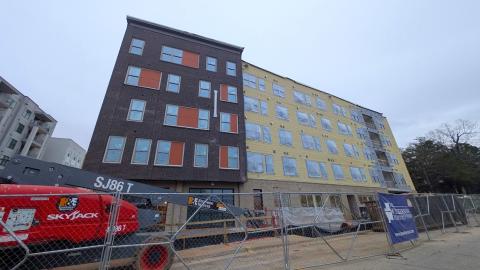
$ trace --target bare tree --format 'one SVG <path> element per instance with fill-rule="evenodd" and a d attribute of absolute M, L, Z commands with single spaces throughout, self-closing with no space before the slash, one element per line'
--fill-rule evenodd
<path fill-rule="evenodd" d="M 449 145 L 455 148 L 458 152 L 460 144 L 465 143 L 476 143 L 478 138 L 477 137 L 480 133 L 479 127 L 478 123 L 467 120 L 462 119 L 458 119 L 453 123 L 446 123 L 442 124 L 439 128 L 429 133 L 428 136 L 429 137 L 446 145 Z"/>

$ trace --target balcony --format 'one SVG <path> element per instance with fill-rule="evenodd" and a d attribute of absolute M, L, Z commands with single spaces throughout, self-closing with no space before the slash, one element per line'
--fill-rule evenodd
<path fill-rule="evenodd" d="M 380 166 L 389 167 L 390 167 L 390 165 L 388 161 L 389 160 L 378 159 L 377 162 Z"/>
<path fill-rule="evenodd" d="M 367 127 L 367 128 L 375 130 L 377 129 L 375 125 L 376 124 L 365 122 L 365 124 Z"/>
<path fill-rule="evenodd" d="M 39 127 L 38 128 L 38 133 L 47 134 L 49 133 L 50 129 L 50 124 L 42 121 L 36 120 L 35 122 L 34 120 L 33 126 Z"/>

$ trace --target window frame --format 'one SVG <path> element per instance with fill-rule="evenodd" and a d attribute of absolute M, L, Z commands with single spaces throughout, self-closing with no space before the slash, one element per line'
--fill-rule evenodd
<path fill-rule="evenodd" d="M 218 70 L 218 59 L 214 57 L 210 56 L 206 56 L 206 61 L 205 59 L 206 66 L 206 70 L 212 72 L 217 72 Z M 215 60 L 215 64 L 213 65 L 209 64 L 209 59 L 211 59 Z M 214 66 L 214 70 L 209 69 L 209 66 Z"/>
<path fill-rule="evenodd" d="M 240 152 L 239 147 L 233 146 L 231 146 L 221 145 L 219 148 L 219 169 L 228 170 L 239 170 L 240 168 Z M 236 156 L 237 162 L 236 167 L 222 167 L 221 164 L 221 148 L 222 146 L 225 147 L 227 147 L 227 166 L 231 165 L 230 164 L 230 149 L 234 149 L 235 148 L 237 152 L 237 158 Z"/>
<path fill-rule="evenodd" d="M 181 87 L 181 76 L 179 75 L 169 73 L 167 76 L 166 88 L 164 89 L 168 92 L 175 93 L 180 93 Z M 170 82 L 170 78 L 172 77 L 178 77 L 178 84 L 172 83 Z M 178 85 L 178 91 L 174 91 L 169 89 L 170 84 L 171 85 Z"/>
<path fill-rule="evenodd" d="M 235 62 L 230 61 L 226 61 L 226 66 L 225 64 L 226 70 L 226 75 L 234 77 L 238 76 L 237 75 L 237 63 Z M 233 64 L 234 69 L 230 68 L 229 68 L 229 64 Z M 229 71 L 232 71 L 233 69 L 234 74 L 230 74 Z"/>
<path fill-rule="evenodd" d="M 151 149 L 152 140 L 151 139 L 141 138 L 136 138 L 134 144 L 134 148 L 132 152 L 131 160 L 131 164 L 134 165 L 147 165 L 149 164 Z M 147 159 L 145 163 L 140 163 L 134 162 L 135 154 L 136 156 L 137 143 L 139 140 L 143 140 L 148 141 L 148 148 L 147 155 Z"/>
<path fill-rule="evenodd" d="M 163 45 L 161 49 L 160 60 L 165 62 L 177 64 L 182 65 L 183 59 L 184 50 L 168 46 L 164 45 Z M 180 57 L 175 55 L 171 53 L 166 53 L 163 51 L 173 49 L 172 51 L 178 50 L 177 51 L 181 52 L 181 56 Z M 172 60 L 175 59 L 178 58 L 180 59 L 179 63 L 178 63 L 175 61 Z M 166 55 L 166 58 L 163 56 Z M 177 58 L 174 58 L 175 57 Z"/>
<path fill-rule="evenodd" d="M 148 103 L 144 100 L 136 99 L 131 99 L 130 102 L 129 109 L 127 113 L 127 117 L 126 120 L 132 122 L 143 122 L 145 110 L 146 110 L 146 103 Z M 132 108 L 133 104 L 135 101 L 139 101 L 143 103 L 143 110 L 141 111 L 137 110 L 133 110 Z M 141 112 L 141 118 L 140 120 L 136 120 L 130 119 L 131 114 L 132 110 L 134 112 Z"/>
<path fill-rule="evenodd" d="M 200 143 L 195 143 L 194 146 L 194 158 L 193 167 L 198 168 L 208 168 L 209 166 L 209 157 L 208 159 L 209 151 L 209 146 L 208 144 Z M 206 153 L 205 157 L 206 159 L 205 166 L 198 166 L 197 163 L 197 156 L 204 156 L 202 155 L 198 155 L 197 152 L 197 146 L 201 146 L 206 146 Z"/>
<path fill-rule="evenodd" d="M 180 141 L 171 141 L 160 139 L 158 139 L 157 142 L 155 150 L 155 154 L 153 166 L 164 167 L 175 167 L 179 168 L 184 166 L 185 154 L 185 142 L 181 142 L 183 145 L 182 160 L 181 165 L 177 165 L 167 164 L 168 165 L 158 164 L 157 161 L 157 157 L 159 152 L 158 150 L 160 141 L 161 142 L 169 142 L 170 145 L 169 146 L 168 155 L 170 159 L 172 142 L 178 142 Z"/>
<path fill-rule="evenodd" d="M 279 144 L 283 146 L 292 147 L 293 147 L 293 135 L 291 131 L 281 128 L 279 129 L 278 130 Z M 290 143 L 288 144 L 283 144 L 282 142 L 282 138 L 281 134 L 283 133 L 285 133 L 289 134 L 289 139 Z"/>
<path fill-rule="evenodd" d="M 145 40 L 133 37 L 132 36 L 131 42 L 129 48 L 129 54 L 141 56 L 143 55 L 144 48 L 146 43 Z M 143 44 L 142 47 L 134 46 L 134 40 L 140 41 L 144 43 Z M 132 48 L 140 49 L 141 50 L 140 54 L 139 54 L 132 52 Z"/>
<path fill-rule="evenodd" d="M 211 97 L 211 91 L 212 93 L 211 89 L 212 88 L 211 86 L 211 82 L 209 81 L 203 80 L 199 80 L 198 89 L 198 97 L 205 98 L 206 98 L 210 99 Z M 204 83 L 208 83 L 209 88 L 208 89 L 208 97 L 204 96 L 201 95 L 202 90 L 203 91 L 207 91 L 203 88 L 202 87 L 202 82 Z"/>
<path fill-rule="evenodd" d="M 107 143 L 105 147 L 102 163 L 113 164 L 121 164 L 122 162 L 124 152 L 126 143 L 126 137 L 122 136 L 110 135 L 108 138 Z M 109 148 L 110 142 L 112 138 L 112 137 L 121 138 L 122 140 L 122 145 L 120 157 L 118 162 L 116 161 L 106 161 L 105 159 L 107 156 L 107 152 L 112 149 Z M 113 150 L 117 150 L 119 149 L 115 149 Z"/>
<path fill-rule="evenodd" d="M 296 163 L 296 158 L 295 158 L 288 156 L 282 156 L 282 164 L 284 175 L 285 176 L 298 176 L 297 164 Z M 293 174 L 286 174 L 285 165 L 285 160 L 292 160 L 294 161 L 295 173 Z"/>
<path fill-rule="evenodd" d="M 331 163 L 331 166 L 334 178 L 336 179 L 334 180 L 345 180 L 345 172 L 344 172 L 341 164 L 335 163 Z M 337 177 L 337 174 L 335 172 L 335 168 L 334 170 L 335 167 L 340 168 L 341 174 L 342 172 L 342 176 L 341 178 Z"/>

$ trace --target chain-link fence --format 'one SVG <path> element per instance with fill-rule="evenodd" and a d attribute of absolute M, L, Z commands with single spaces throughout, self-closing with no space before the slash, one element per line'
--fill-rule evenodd
<path fill-rule="evenodd" d="M 50 188 L 36 186 L 27 193 L 16 185 L 2 185 L 0 196 L 0 269 L 222 269 L 302 269 L 382 255 L 400 256 L 402 250 L 414 247 L 421 242 L 439 238 L 444 234 L 465 231 L 469 226 L 480 226 L 480 195 L 428 194 L 408 194 L 408 201 L 419 235 L 417 240 L 394 244 L 389 239 L 384 211 L 380 208 L 378 194 L 374 193 L 146 193 L 92 193 L 86 190 L 65 188 L 63 194 L 50 194 Z"/>

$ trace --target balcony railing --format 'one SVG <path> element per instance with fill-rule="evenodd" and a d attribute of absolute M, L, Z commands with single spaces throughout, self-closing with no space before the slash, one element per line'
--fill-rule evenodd
<path fill-rule="evenodd" d="M 379 159 L 377 160 L 379 165 L 382 166 L 386 167 L 390 167 L 390 165 L 388 161 L 388 160 Z"/>
<path fill-rule="evenodd" d="M 365 124 L 368 128 L 373 129 L 377 129 L 374 123 L 366 122 L 365 123 Z"/>

